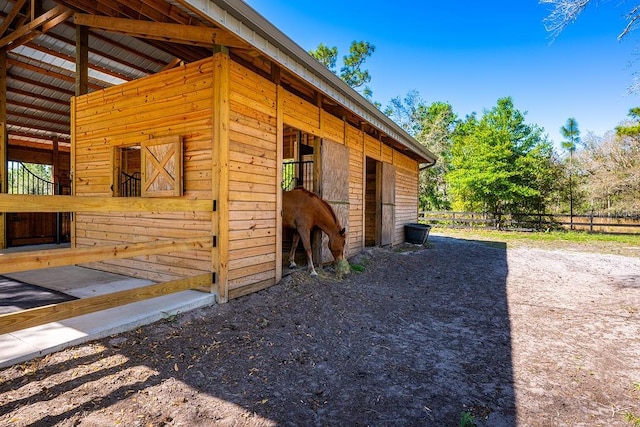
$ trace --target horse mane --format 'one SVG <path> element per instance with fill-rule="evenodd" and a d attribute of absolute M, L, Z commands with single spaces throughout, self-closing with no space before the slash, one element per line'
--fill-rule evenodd
<path fill-rule="evenodd" d="M 293 188 L 296 190 L 300 190 L 304 192 L 309 195 L 309 197 L 317 199 L 330 213 L 336 225 L 337 225 L 340 229 L 341 225 L 333 209 L 329 204 L 328 202 L 327 202 L 316 194 L 312 192 L 301 186 Z"/>

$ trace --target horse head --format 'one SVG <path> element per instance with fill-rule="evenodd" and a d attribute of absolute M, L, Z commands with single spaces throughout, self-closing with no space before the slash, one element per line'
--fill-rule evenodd
<path fill-rule="evenodd" d="M 345 228 L 341 228 L 337 233 L 332 233 L 328 234 L 329 238 L 328 246 L 333 256 L 336 261 L 344 259 L 344 249 L 346 242 L 346 232 Z"/>

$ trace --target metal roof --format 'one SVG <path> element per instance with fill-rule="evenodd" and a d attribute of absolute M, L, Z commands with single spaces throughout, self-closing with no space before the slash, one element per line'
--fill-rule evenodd
<path fill-rule="evenodd" d="M 214 39 L 209 43 L 180 40 L 170 37 L 155 39 L 143 33 L 127 34 L 91 27 L 89 33 L 89 92 L 119 84 L 153 74 L 183 62 L 187 63 L 211 56 L 213 41 L 228 45 L 232 58 L 269 78 L 272 64 L 281 66 L 281 84 L 298 95 L 316 101 L 320 99 L 324 109 L 336 115 L 423 163 L 434 164 L 435 156 L 372 104 L 336 76 L 244 2 L 239 0 L 44 0 L 40 9 L 30 9 L 36 2 L 21 0 L 9 0 L 0 3 L 0 48 L 6 48 L 7 64 L 6 95 L 7 127 L 11 144 L 40 142 L 48 144 L 56 138 L 62 146 L 70 144 L 70 98 L 76 94 L 76 26 L 73 21 L 79 16 L 121 18 L 167 24 L 178 24 L 193 29 L 214 29 Z"/>

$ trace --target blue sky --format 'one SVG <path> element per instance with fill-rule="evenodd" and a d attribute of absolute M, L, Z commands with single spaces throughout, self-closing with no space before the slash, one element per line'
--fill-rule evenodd
<path fill-rule="evenodd" d="M 375 54 L 364 64 L 372 76 L 373 99 L 386 106 L 393 97 L 404 97 L 410 90 L 417 90 L 426 103 L 438 101 L 449 102 L 460 117 L 494 107 L 500 97 L 511 96 L 517 109 L 527 113 L 526 122 L 541 126 L 558 147 L 562 138 L 559 131 L 569 117 L 575 117 L 583 137 L 590 131 L 600 136 L 626 119 L 629 108 L 640 106 L 640 96 L 627 93 L 633 77 L 632 62 L 637 58 L 640 30 L 621 42 L 616 39 L 626 23 L 624 16 L 630 4 L 613 0 L 592 2 L 578 19 L 553 41 L 544 28 L 543 20 L 548 14 L 549 5 L 541 5 L 535 0 L 507 0 L 473 1 L 466 0 L 424 1 L 397 0 L 393 2 L 370 0 L 337 1 L 247 0 L 248 4 L 306 50 L 315 49 L 319 43 L 338 47 L 339 56 L 346 54 L 352 41 L 368 41 L 376 47 Z"/>

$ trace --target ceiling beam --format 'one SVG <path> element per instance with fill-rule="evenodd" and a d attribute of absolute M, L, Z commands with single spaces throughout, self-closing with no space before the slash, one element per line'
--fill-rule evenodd
<path fill-rule="evenodd" d="M 136 20 L 121 18 L 113 18 L 101 16 L 82 14 L 74 14 L 74 20 L 75 24 L 145 39 L 149 39 L 211 48 L 216 44 L 237 48 L 249 48 L 249 45 L 232 36 L 222 30 L 206 27 Z"/>
<path fill-rule="evenodd" d="M 12 9 L 4 19 L 0 27 L 0 37 L 2 37 L 18 15 L 20 11 L 26 2 L 28 0 L 20 0 L 14 4 Z"/>
<path fill-rule="evenodd" d="M 23 108 L 38 112 L 54 114 L 66 117 L 70 116 L 69 115 L 69 108 L 65 110 L 61 110 L 34 104 L 35 103 L 30 103 L 12 99 L 7 99 L 7 106 L 14 106 Z M 13 89 L 12 92 L 16 92 Z M 66 103 L 67 107 L 68 107 L 68 103 Z"/>
<path fill-rule="evenodd" d="M 7 120 L 7 125 L 12 126 L 16 126 L 25 129 L 36 130 L 50 133 L 51 134 L 70 135 L 69 125 L 65 126 L 65 129 L 61 129 L 55 126 L 47 126 L 50 122 L 40 122 L 37 124 L 31 124 L 23 123 L 18 120 Z M 10 129 L 9 133 L 14 133 Z"/>
<path fill-rule="evenodd" d="M 47 145 L 51 145 L 51 141 L 54 135 L 31 132 L 16 131 L 12 130 L 9 136 L 9 145 L 14 146 L 40 148 Z M 69 152 L 69 148 L 67 144 L 70 144 L 70 137 L 56 134 L 54 136 L 58 138 L 58 143 L 61 143 L 65 145 L 60 146 L 61 151 Z M 26 141 L 25 138 L 40 140 L 41 142 Z"/>
<path fill-rule="evenodd" d="M 75 57 L 41 46 L 33 42 L 30 42 L 25 45 L 37 51 L 44 53 L 53 57 L 56 57 L 72 63 L 76 62 L 75 61 Z M 119 72 L 113 71 L 107 68 L 94 65 L 90 64 L 89 68 L 107 75 L 118 78 L 125 81 L 129 81 L 133 79 L 132 78 Z M 94 76 L 97 80 L 101 80 L 100 79 Z M 151 71 L 146 73 L 151 74 Z"/>
<path fill-rule="evenodd" d="M 66 129 L 65 133 L 68 133 L 69 129 L 69 122 L 67 118 L 60 120 L 61 119 L 44 118 L 40 115 L 23 113 L 22 112 L 7 110 L 12 116 L 17 117 L 31 121 L 36 121 L 45 122 L 52 125 L 56 125 L 62 128 Z"/>
<path fill-rule="evenodd" d="M 44 94 L 37 94 L 31 91 L 15 88 L 11 88 L 11 93 L 13 93 L 25 96 L 36 101 L 43 101 L 64 107 L 69 108 L 69 103 L 68 99 L 73 95 L 73 91 L 65 90 L 64 91 L 50 85 L 45 85 L 39 82 L 29 79 L 23 78 L 11 73 L 7 73 L 7 78 L 18 81 L 42 89 L 58 92 L 67 99 L 65 100 L 43 95 Z"/>
<path fill-rule="evenodd" d="M 7 61 L 8 65 L 14 66 L 29 70 L 33 72 L 38 74 L 45 75 L 64 81 L 75 84 L 75 77 L 73 74 L 67 75 L 56 71 L 52 69 L 48 70 L 43 67 L 39 65 L 35 65 L 20 61 L 20 60 L 10 58 Z M 93 90 L 102 90 L 105 86 L 90 83 L 88 86 Z"/>
<path fill-rule="evenodd" d="M 61 15 L 65 16 L 69 13 L 66 7 L 58 5 L 40 16 L 29 23 L 19 27 L 17 30 L 0 39 L 0 47 L 7 46 L 11 49 L 36 37 L 40 34 L 39 28 L 50 21 L 57 20 Z"/>

